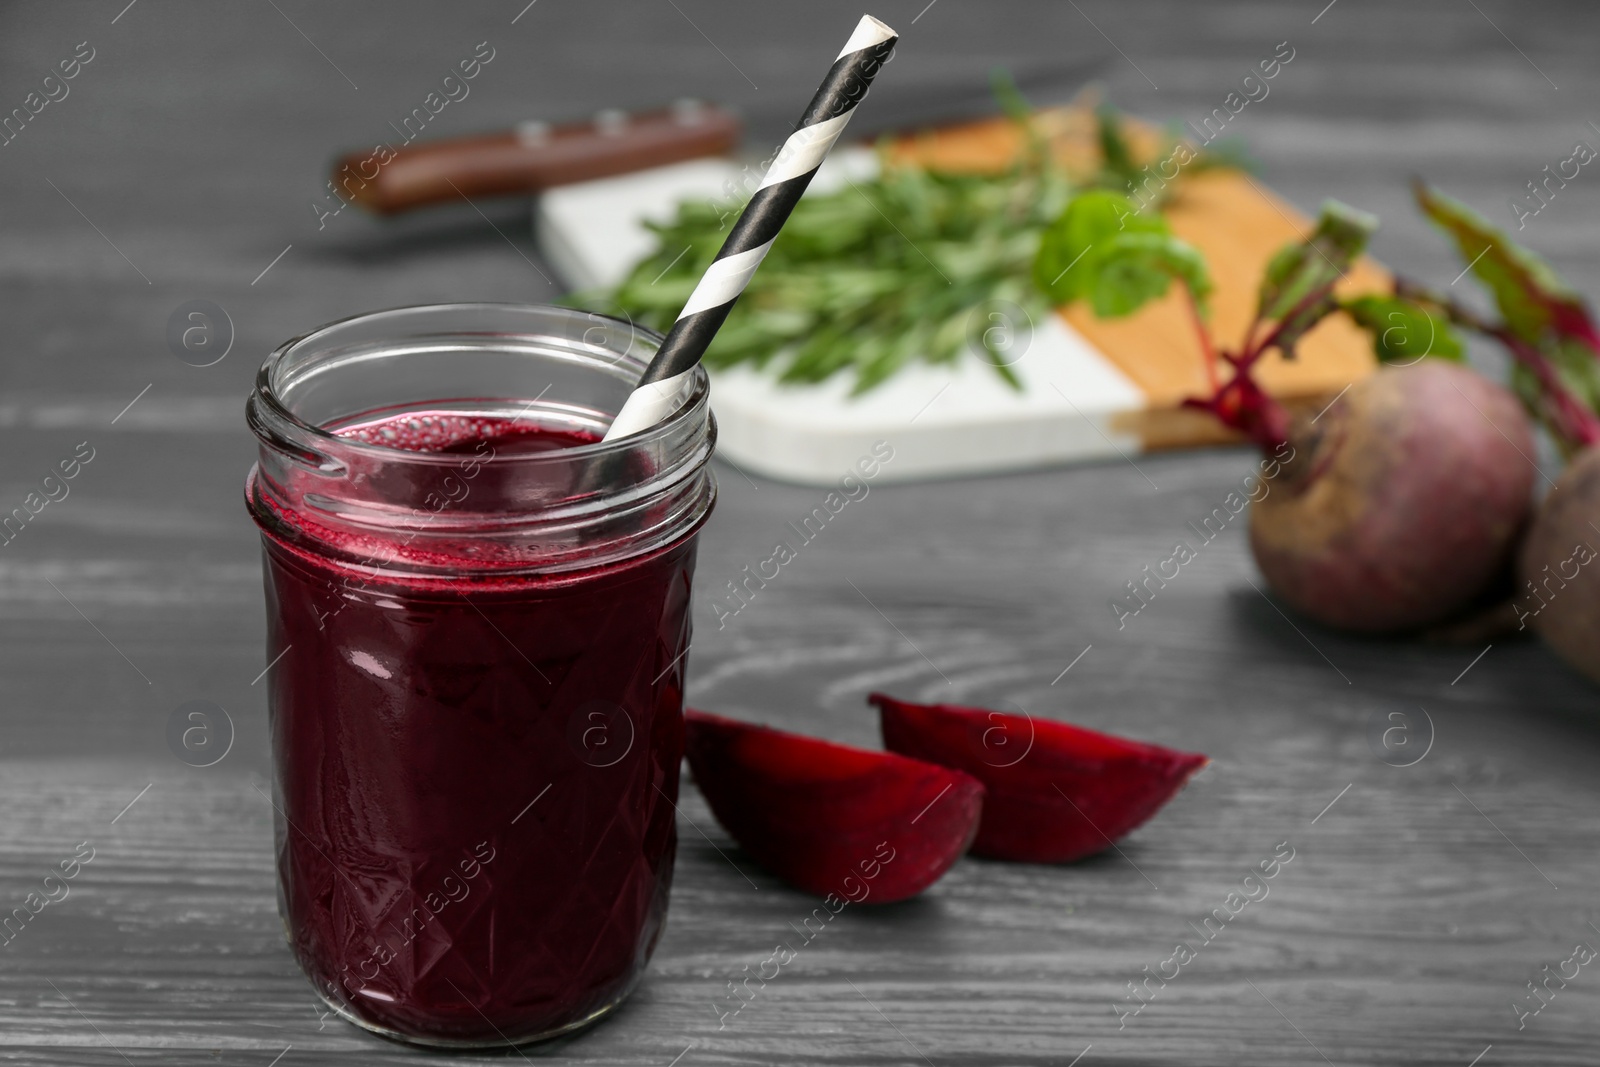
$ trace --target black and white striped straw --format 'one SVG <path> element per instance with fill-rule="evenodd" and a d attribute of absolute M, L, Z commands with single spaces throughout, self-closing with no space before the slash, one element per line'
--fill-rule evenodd
<path fill-rule="evenodd" d="M 770 248 L 774 240 L 834 143 L 838 140 L 881 66 L 889 59 L 898 38 L 889 26 L 870 16 L 863 16 L 791 135 L 774 158 L 762 182 L 734 224 L 720 252 L 703 275 L 656 354 L 605 435 L 606 442 L 638 432 L 664 419 L 679 406 L 691 373 Z"/>

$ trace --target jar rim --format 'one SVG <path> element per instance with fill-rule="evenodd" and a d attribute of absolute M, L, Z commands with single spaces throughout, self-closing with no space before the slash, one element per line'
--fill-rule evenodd
<path fill-rule="evenodd" d="M 407 450 L 334 433 L 298 416 L 279 398 L 272 375 L 293 351 L 326 337 L 343 326 L 383 316 L 419 312 L 530 311 L 560 311 L 627 327 L 633 334 L 642 334 L 648 344 L 659 345 L 662 335 L 629 319 L 557 305 L 524 304 L 501 301 L 459 301 L 435 304 L 401 305 L 361 312 L 324 323 L 277 346 L 264 359 L 255 376 L 249 414 L 253 423 L 257 414 L 268 414 L 275 430 L 288 429 L 312 442 L 327 442 L 341 449 L 378 458 L 403 452 L 407 462 L 431 463 L 448 466 L 460 460 L 448 454 Z M 691 377 L 692 389 L 675 411 L 644 430 L 615 440 L 565 447 L 558 452 L 536 453 L 506 457 L 499 461 L 530 466 L 609 456 L 670 436 L 709 401 L 709 378 L 699 364 Z M 617 358 L 618 363 L 630 358 L 643 369 L 646 362 L 631 356 L 631 347 Z M 308 449 L 325 462 L 332 462 L 313 449 Z"/>
<path fill-rule="evenodd" d="M 553 381 L 511 418 L 575 420 L 592 434 L 610 423 L 661 340 L 660 335 L 628 320 L 569 307 L 535 304 L 457 302 L 404 306 L 352 315 L 318 327 L 278 345 L 261 365 L 245 413 L 260 445 L 259 460 L 247 483 L 247 503 L 259 525 L 287 540 L 315 542 L 319 553 L 347 557 L 358 543 L 372 545 L 387 567 L 446 573 L 464 568 L 504 572 L 551 573 L 617 561 L 652 551 L 697 528 L 715 500 L 715 480 L 708 468 L 717 428 L 709 403 L 709 379 L 701 366 L 687 379 L 679 406 L 659 423 L 624 437 L 542 451 L 493 453 L 479 462 L 457 451 L 408 449 L 338 432 L 347 422 L 431 402 L 407 396 L 430 396 L 439 405 L 518 405 L 533 391 L 518 367 L 551 367 Z M 385 371 L 419 358 L 435 361 L 429 375 L 396 389 Z M 487 468 L 500 473 L 487 483 L 471 481 Z M 371 378 L 375 387 L 349 392 L 352 382 Z M 478 365 L 473 354 L 492 354 L 499 363 Z"/>

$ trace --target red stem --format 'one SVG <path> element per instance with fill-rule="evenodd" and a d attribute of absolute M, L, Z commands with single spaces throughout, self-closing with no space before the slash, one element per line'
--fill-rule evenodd
<path fill-rule="evenodd" d="M 1269 333 L 1253 348 L 1247 350 L 1250 354 L 1250 362 L 1254 363 L 1269 348 L 1277 344 L 1286 326 L 1300 315 L 1328 297 L 1334 287 L 1330 284 L 1311 291 L 1286 313 L 1278 319 Z"/>
<path fill-rule="evenodd" d="M 1547 405 L 1557 433 L 1576 450 L 1600 442 L 1600 419 L 1574 396 L 1560 380 L 1558 372 L 1545 355 L 1502 326 L 1485 331 L 1506 346 L 1516 360 L 1531 371 L 1538 380 L 1542 396 Z"/>
<path fill-rule="evenodd" d="M 1261 320 L 1254 320 L 1246 332 L 1243 350 L 1238 356 L 1223 352 L 1220 357 L 1234 368 L 1234 375 L 1228 382 L 1219 384 L 1215 366 L 1217 355 L 1191 298 L 1192 315 L 1207 362 L 1207 371 L 1213 394 L 1209 399 L 1190 398 L 1183 401 L 1183 406 L 1207 411 L 1226 426 L 1242 433 L 1269 454 L 1279 451 L 1288 440 L 1291 420 L 1288 411 L 1257 384 L 1251 373 L 1254 366 L 1281 338 L 1285 325 L 1326 298 L 1332 286 L 1326 286 L 1309 293 L 1274 324 L 1273 328 L 1259 341 L 1252 340 Z"/>
<path fill-rule="evenodd" d="M 1434 305 L 1442 310 L 1451 321 L 1499 341 L 1519 364 L 1527 368 L 1536 378 L 1545 410 L 1543 414 L 1552 431 L 1574 451 L 1600 442 L 1600 417 L 1571 392 L 1548 357 L 1535 346 L 1514 334 L 1504 324 L 1488 322 L 1449 297 L 1434 293 L 1418 284 L 1396 277 L 1394 285 L 1394 294 Z M 1593 347 L 1594 328 L 1585 321 L 1582 330 L 1562 330 L 1566 335 L 1576 337 Z"/>
<path fill-rule="evenodd" d="M 1557 332 L 1566 337 L 1577 339 L 1588 347 L 1596 358 L 1600 360 L 1600 335 L 1594 323 L 1586 313 L 1558 307 L 1554 311 L 1554 324 Z"/>
<path fill-rule="evenodd" d="M 1268 454 L 1276 453 L 1288 441 L 1290 420 L 1287 410 L 1256 383 L 1250 372 L 1253 365 L 1260 357 L 1262 351 L 1258 348 L 1253 355 L 1239 357 L 1223 351 L 1220 358 L 1236 369 L 1233 378 L 1218 387 L 1210 398 L 1186 398 L 1182 406 L 1207 411 L 1224 425 L 1243 434 Z"/>
<path fill-rule="evenodd" d="M 1208 331 L 1201 316 L 1198 301 L 1188 286 L 1183 286 L 1187 298 L 1191 322 L 1194 327 L 1200 343 L 1209 387 L 1214 395 L 1218 392 L 1220 387 L 1217 369 L 1217 355 Z"/>

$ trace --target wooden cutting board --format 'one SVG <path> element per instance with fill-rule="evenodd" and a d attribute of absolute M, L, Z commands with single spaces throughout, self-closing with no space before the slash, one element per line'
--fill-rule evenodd
<path fill-rule="evenodd" d="M 1012 368 L 1026 388 L 1015 392 L 975 353 L 947 368 L 915 363 L 867 395 L 851 398 L 848 374 L 817 385 L 787 386 L 747 367 L 714 372 L 712 398 L 723 457 L 754 472 L 803 485 L 835 483 L 881 440 L 895 449 L 879 478 L 898 481 L 971 474 L 1126 456 L 1157 449 L 1214 444 L 1235 439 L 1206 415 L 1179 407 L 1183 398 L 1205 392 L 1204 371 L 1183 299 L 1176 290 L 1131 317 L 1103 321 L 1080 305 L 1032 324 L 1031 338 Z M 681 199 L 719 200 L 741 166 L 733 160 L 707 158 L 549 190 L 536 204 L 536 234 L 545 256 L 575 289 L 612 286 L 655 245 L 643 221 L 668 217 Z M 1218 171 L 1182 179 L 1165 213 L 1175 232 L 1203 252 L 1216 279 L 1211 328 L 1224 345 L 1234 343 L 1248 325 L 1264 264 L 1280 246 L 1307 233 L 1311 221 L 1248 175 Z M 1293 363 L 1271 356 L 1257 371 L 1264 386 L 1291 406 L 1317 407 L 1376 368 L 1369 339 L 1341 317 L 1325 321 L 1305 338 Z M 1021 151 L 1021 134 L 1007 119 L 993 119 L 911 136 L 895 146 L 896 155 L 949 169 L 1001 170 Z M 1083 172 L 1097 163 L 1092 109 L 1081 105 L 1040 112 L 1039 121 L 1068 172 Z M 813 182 L 811 192 L 829 192 L 876 171 L 877 155 L 863 146 L 837 149 Z M 1366 258 L 1351 268 L 1339 291 L 1349 293 L 1386 290 L 1390 280 L 1381 266 Z M 1146 126 L 1132 131 L 1135 147 L 1155 148 L 1156 134 Z"/>

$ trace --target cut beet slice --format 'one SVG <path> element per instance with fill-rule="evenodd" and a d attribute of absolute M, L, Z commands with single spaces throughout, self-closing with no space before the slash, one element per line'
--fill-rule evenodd
<path fill-rule="evenodd" d="M 1052 863 L 1072 861 L 1104 850 L 1149 819 L 1209 761 L 1207 757 L 1125 739 L 1058 722 L 976 708 L 908 703 L 878 693 L 868 699 L 879 708 L 883 740 L 888 750 L 967 772 L 984 784 L 986 791 L 980 828 L 971 850 L 976 854 L 1001 859 Z"/>
<path fill-rule="evenodd" d="M 852 747 L 690 710 L 687 719 L 686 753 L 694 778 L 720 823 L 755 860 L 800 889 L 856 902 L 888 903 L 914 896 L 939 879 L 967 849 L 978 828 L 984 787 L 966 773 L 903 756 Z"/>

